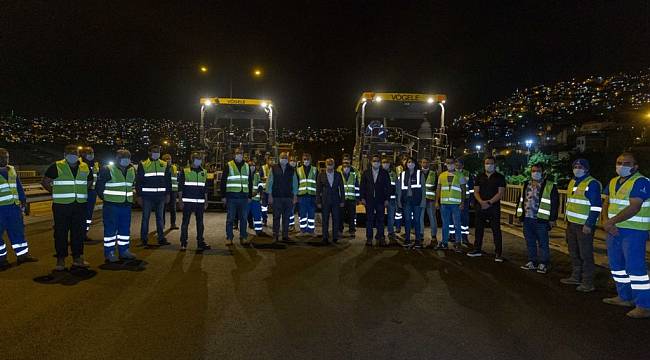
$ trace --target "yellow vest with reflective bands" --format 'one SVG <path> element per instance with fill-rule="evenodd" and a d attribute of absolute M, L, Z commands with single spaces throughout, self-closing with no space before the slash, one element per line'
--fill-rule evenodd
<path fill-rule="evenodd" d="M 435 171 L 431 170 L 429 170 L 427 177 L 425 181 L 426 193 L 425 193 L 427 201 L 428 200 L 435 200 L 436 182 L 436 176 Z"/>
<path fill-rule="evenodd" d="M 241 169 L 241 173 L 233 159 L 228 162 L 229 173 L 228 174 L 226 186 L 226 192 L 238 193 L 241 192 L 248 192 L 248 186 L 249 168 L 247 163 L 243 163 Z"/>
<path fill-rule="evenodd" d="M 299 196 L 308 195 L 316 195 L 316 183 L 317 173 L 315 167 L 311 165 L 310 170 L 308 175 L 305 172 L 304 166 L 301 166 L 296 169 L 296 172 L 299 184 L 298 193 Z"/>
<path fill-rule="evenodd" d="M 545 220 L 549 220 L 551 212 L 551 195 L 554 184 L 553 182 L 547 180 L 543 191 L 538 210 L 536 216 L 537 219 Z M 527 188 L 523 188 L 516 214 L 520 216 L 524 213 L 525 207 L 523 195 Z"/>
<path fill-rule="evenodd" d="M 13 205 L 13 204 L 18 205 L 20 204 L 17 188 L 17 174 L 14 167 L 10 165 L 7 165 L 8 178 L 6 179 L 2 176 L 0 176 L 0 206 Z"/>
<path fill-rule="evenodd" d="M 450 184 L 447 177 L 451 175 L 447 170 L 439 175 L 438 180 L 438 184 L 441 186 L 440 203 L 445 205 L 460 204 L 462 201 L 462 191 L 460 181 L 462 174 L 458 172 L 453 172 L 453 178 Z"/>
<path fill-rule="evenodd" d="M 133 186 L 135 178 L 135 169 L 131 166 L 127 167 L 126 177 L 120 168 L 116 165 L 107 165 L 111 175 L 111 179 L 105 184 L 105 189 L 103 194 L 104 198 L 104 201 L 114 203 L 133 203 Z"/>
<path fill-rule="evenodd" d="M 88 195 L 88 176 L 90 172 L 88 165 L 82 162 L 78 162 L 78 168 L 76 177 L 74 176 L 70 167 L 66 159 L 55 162 L 58 174 L 56 179 L 53 179 L 52 188 L 52 195 L 53 203 L 60 204 L 70 204 L 75 202 L 80 203 L 86 203 Z"/>
<path fill-rule="evenodd" d="M 620 186 L 617 192 L 616 189 L 616 185 L 620 178 L 621 177 L 616 177 L 611 180 L 609 184 L 609 198 L 608 217 L 611 218 L 617 215 L 625 208 L 630 205 L 629 199 L 630 193 L 636 181 L 645 177 L 638 172 L 636 172 Z M 616 227 L 620 228 L 646 231 L 650 230 L 650 199 L 644 201 L 640 211 L 631 218 L 623 222 L 617 223 Z"/>
<path fill-rule="evenodd" d="M 173 192 L 177 192 L 178 190 L 178 167 L 174 164 L 173 163 L 170 167 L 171 173 L 171 191 Z"/>
<path fill-rule="evenodd" d="M 596 206 L 592 206 L 589 200 L 585 195 L 593 181 L 599 184 L 597 180 L 590 176 L 588 177 L 582 180 L 578 186 L 576 186 L 576 182 L 573 178 L 569 184 L 567 190 L 566 220 L 572 223 L 583 225 L 586 223 L 591 211 L 601 212 L 603 208 Z"/>

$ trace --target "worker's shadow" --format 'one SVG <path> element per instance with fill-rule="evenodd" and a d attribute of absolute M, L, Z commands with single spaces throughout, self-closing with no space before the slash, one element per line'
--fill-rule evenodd
<path fill-rule="evenodd" d="M 146 268 L 147 262 L 143 260 L 137 259 L 131 260 L 119 260 L 118 262 L 110 263 L 106 263 L 99 266 L 99 268 L 103 270 L 114 271 L 137 271 L 135 272 L 144 271 Z"/>
<path fill-rule="evenodd" d="M 56 284 L 67 286 L 77 285 L 79 282 L 91 279 L 97 274 L 97 271 L 91 269 L 76 267 L 72 267 L 63 271 L 53 271 L 47 275 L 37 277 L 33 279 L 37 283 L 49 285 Z"/>

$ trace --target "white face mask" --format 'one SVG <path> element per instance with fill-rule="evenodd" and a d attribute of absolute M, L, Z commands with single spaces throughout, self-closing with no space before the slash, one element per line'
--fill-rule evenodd
<path fill-rule="evenodd" d="M 303 160 L 304 167 L 305 166 L 310 166 L 310 160 Z"/>
<path fill-rule="evenodd" d="M 122 158 L 119 160 L 119 164 L 123 167 L 127 167 L 131 162 L 129 158 Z"/>
<path fill-rule="evenodd" d="M 256 166 L 254 165 L 249 165 L 250 172 L 255 172 Z"/>
<path fill-rule="evenodd" d="M 380 162 L 372 162 L 372 166 L 375 170 L 379 169 L 380 165 Z"/>
<path fill-rule="evenodd" d="M 384 170 L 388 170 L 390 169 L 390 165 L 389 163 L 386 163 L 382 164 L 382 166 Z"/>
<path fill-rule="evenodd" d="M 202 162 L 202 160 L 200 159 L 194 159 L 193 162 L 194 167 L 198 168 L 199 167 L 201 166 Z"/>
<path fill-rule="evenodd" d="M 350 169 L 350 167 L 346 167 L 348 166 L 344 167 L 343 169 L 346 174 L 349 173 Z"/>
<path fill-rule="evenodd" d="M 293 167 L 294 167 L 298 164 L 294 161 L 290 161 L 290 165 Z"/>
<path fill-rule="evenodd" d="M 495 169 L 495 165 L 493 164 L 487 164 L 483 167 L 485 167 L 485 171 L 488 173 L 493 173 Z"/>
<path fill-rule="evenodd" d="M 422 168 L 422 170 L 429 170 L 429 165 L 423 165 Z"/>
<path fill-rule="evenodd" d="M 151 159 L 154 160 L 158 160 L 160 157 L 160 153 L 158 152 L 154 152 L 156 153 L 151 153 Z"/>
<path fill-rule="evenodd" d="M 448 164 L 446 165 L 448 170 L 453 172 L 455 169 L 455 164 Z"/>
<path fill-rule="evenodd" d="M 282 166 L 286 166 L 288 163 L 288 159 L 284 158 L 281 158 L 279 161 L 280 165 Z"/>
<path fill-rule="evenodd" d="M 579 178 L 585 175 L 585 171 L 584 169 L 574 168 L 573 171 L 574 176 L 577 178 Z"/>
<path fill-rule="evenodd" d="M 86 160 L 91 161 L 95 160 L 94 159 L 94 155 L 92 152 L 91 154 L 87 154 L 86 156 Z"/>
<path fill-rule="evenodd" d="M 413 163 L 407 163 L 407 166 L 409 170 L 413 170 L 415 168 L 415 164 Z"/>
<path fill-rule="evenodd" d="M 243 159 L 243 155 L 241 154 L 236 154 L 235 157 L 235 161 L 237 162 L 241 162 Z"/>
<path fill-rule="evenodd" d="M 632 171 L 632 167 L 628 166 L 618 165 L 616 167 L 616 172 L 619 176 L 623 177 L 627 177 L 631 175 Z"/>
<path fill-rule="evenodd" d="M 531 175 L 532 179 L 538 181 L 542 179 L 542 173 L 537 171 L 536 172 L 532 172 Z"/>

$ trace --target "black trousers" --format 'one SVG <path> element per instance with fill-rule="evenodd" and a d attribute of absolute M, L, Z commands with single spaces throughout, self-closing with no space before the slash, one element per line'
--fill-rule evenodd
<path fill-rule="evenodd" d="M 68 244 L 70 244 L 73 259 L 83 255 L 83 242 L 85 234 L 85 230 L 87 203 L 79 203 L 75 202 L 70 204 L 61 204 L 53 203 L 52 207 L 54 223 L 54 231 L 55 249 L 57 258 L 64 258 L 68 256 Z"/>
<path fill-rule="evenodd" d="M 350 234 L 356 232 L 356 200 L 345 200 L 345 204 L 342 210 L 342 218 L 339 224 L 339 231 L 343 233 L 344 227 L 344 222 L 348 224 Z"/>
<path fill-rule="evenodd" d="M 332 218 L 332 236 L 333 240 L 338 240 L 339 227 L 341 223 L 340 218 L 341 210 L 340 203 L 323 203 L 322 206 L 322 233 L 323 239 L 328 239 L 329 235 L 328 231 L 329 225 L 329 221 L 331 215 Z"/>
<path fill-rule="evenodd" d="M 171 225 L 175 226 L 176 224 L 177 202 L 177 198 L 178 192 L 171 192 L 170 195 L 170 202 L 165 205 L 165 212 L 169 212 Z M 164 216 L 163 219 L 163 224 L 166 224 L 166 216 Z"/>
<path fill-rule="evenodd" d="M 183 203 L 183 214 L 182 219 L 180 240 L 181 244 L 187 246 L 188 240 L 188 229 L 192 214 L 195 214 L 196 225 L 197 241 L 198 245 L 204 244 L 204 214 L 205 204 L 199 203 Z"/>
<path fill-rule="evenodd" d="M 492 231 L 495 248 L 495 254 L 499 257 L 502 253 L 502 235 L 500 225 L 500 207 L 496 206 L 492 206 L 484 211 L 478 207 L 476 212 L 475 239 L 474 248 L 480 251 L 482 247 L 485 227 L 485 223 L 489 222 Z"/>

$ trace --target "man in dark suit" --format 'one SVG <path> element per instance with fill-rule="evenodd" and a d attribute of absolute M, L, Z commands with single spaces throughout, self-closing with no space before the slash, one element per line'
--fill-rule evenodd
<path fill-rule="evenodd" d="M 335 170 L 334 161 L 331 157 L 326 160 L 326 170 L 319 173 L 316 186 L 316 201 L 318 208 L 322 209 L 322 244 L 329 244 L 329 239 L 328 228 L 330 216 L 332 217 L 332 230 L 333 242 L 336 243 L 339 237 L 340 211 L 345 205 L 345 190 L 341 173 Z"/>
<path fill-rule="evenodd" d="M 384 231 L 384 215 L 385 209 L 388 205 L 388 201 L 390 197 L 390 180 L 389 173 L 385 170 L 381 168 L 380 157 L 377 155 L 372 155 L 371 168 L 365 170 L 361 178 L 360 191 L 361 202 L 364 204 L 366 211 L 366 246 L 373 246 L 373 230 L 376 226 L 377 232 L 375 238 L 378 242 L 378 246 L 385 246 Z"/>

